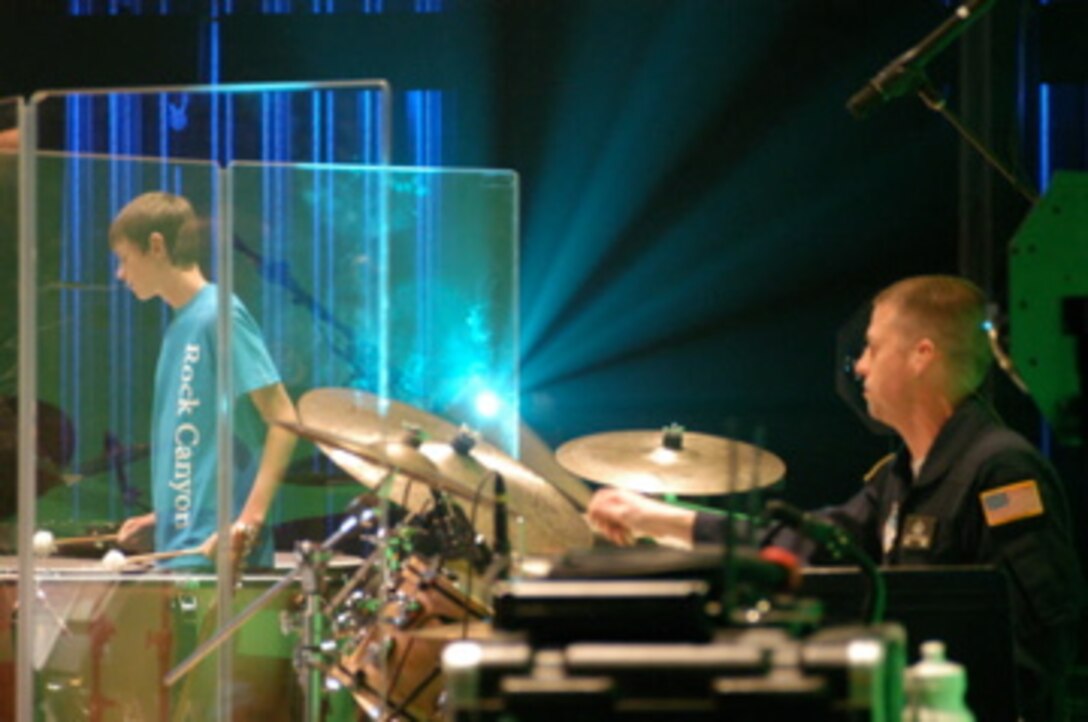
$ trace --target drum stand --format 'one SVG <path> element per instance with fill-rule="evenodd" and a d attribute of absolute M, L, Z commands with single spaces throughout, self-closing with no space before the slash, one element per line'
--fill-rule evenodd
<path fill-rule="evenodd" d="M 325 636 L 328 625 L 321 594 L 321 582 L 325 574 L 325 566 L 330 555 L 324 544 L 319 548 L 307 541 L 301 541 L 295 546 L 299 561 L 297 576 L 301 579 L 304 601 L 301 645 L 296 652 L 294 663 L 304 694 L 305 703 L 304 718 L 307 722 L 319 722 L 322 717 L 322 691 L 328 665 L 323 657 Z"/>

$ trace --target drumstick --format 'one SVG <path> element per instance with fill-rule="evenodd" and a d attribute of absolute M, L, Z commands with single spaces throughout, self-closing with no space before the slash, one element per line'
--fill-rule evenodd
<path fill-rule="evenodd" d="M 117 541 L 119 534 L 113 532 L 112 534 L 96 535 L 55 539 L 53 543 L 57 546 L 68 545 L 91 543 L 105 543 Z"/>
<path fill-rule="evenodd" d="M 192 555 L 199 555 L 203 554 L 201 547 L 192 547 L 187 549 L 147 553 L 128 557 L 124 560 L 125 564 L 136 563 L 140 563 L 170 559 L 183 556 Z"/>

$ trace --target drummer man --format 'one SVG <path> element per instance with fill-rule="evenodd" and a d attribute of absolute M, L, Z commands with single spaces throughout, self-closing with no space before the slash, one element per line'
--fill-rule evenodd
<path fill-rule="evenodd" d="M 168 568 L 206 568 L 214 552 L 217 523 L 217 399 L 216 376 L 218 288 L 207 280 L 198 262 L 204 245 L 193 209 L 187 198 L 153 191 L 136 197 L 118 213 L 109 230 L 109 242 L 118 262 L 116 275 L 141 302 L 158 296 L 175 312 L 162 341 L 155 376 L 151 452 L 153 512 L 126 520 L 119 531 L 119 542 L 124 546 L 153 525 L 156 552 L 201 548 L 203 555 L 184 555 L 166 561 Z M 234 427 L 236 436 L 232 544 L 232 560 L 236 565 L 244 556 L 249 566 L 273 567 L 273 546 L 270 532 L 264 526 L 269 507 L 282 480 L 296 440 L 286 429 L 270 424 L 273 420 L 295 421 L 295 413 L 255 322 L 238 298 L 231 299 L 233 384 L 237 400 Z"/>
<path fill-rule="evenodd" d="M 1065 677 L 1076 650 L 1075 626 L 1082 606 L 1082 576 L 1074 548 L 1067 499 L 1054 470 L 1024 438 L 1004 426 L 978 393 L 990 364 L 983 293 L 967 280 L 946 276 L 921 276 L 901 280 L 874 297 L 864 352 L 854 367 L 862 382 L 869 415 L 898 432 L 904 447 L 885 459 L 867 475 L 865 487 L 843 504 L 816 512 L 848 530 L 870 555 L 886 564 L 991 564 L 1003 570 L 1011 581 L 1021 711 L 1026 720 L 1058 720 Z M 722 517 L 673 507 L 621 489 L 597 491 L 589 505 L 588 518 L 606 538 L 624 544 L 636 536 L 679 537 L 698 542 L 722 541 Z M 824 561 L 813 543 L 788 529 L 771 527 L 763 542 L 789 548 L 808 560 Z"/>

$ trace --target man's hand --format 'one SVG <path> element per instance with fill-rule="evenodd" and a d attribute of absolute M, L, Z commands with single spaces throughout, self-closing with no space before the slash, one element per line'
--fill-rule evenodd
<path fill-rule="evenodd" d="M 691 545 L 695 513 L 689 510 L 673 506 L 631 491 L 615 488 L 605 488 L 596 492 L 590 500 L 587 510 L 588 521 L 602 536 L 619 545 L 631 545 L 638 536 L 676 540 Z"/>

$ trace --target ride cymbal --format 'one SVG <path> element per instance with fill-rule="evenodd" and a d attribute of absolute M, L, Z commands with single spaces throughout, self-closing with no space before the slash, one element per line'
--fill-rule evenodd
<path fill-rule="evenodd" d="M 752 444 L 695 432 L 686 432 L 677 426 L 664 429 L 609 432 L 582 437 L 563 444 L 557 451 L 557 460 L 568 471 L 591 481 L 649 494 L 669 494 L 704 496 L 743 492 L 772 485 L 784 478 L 786 466 L 777 456 Z"/>

